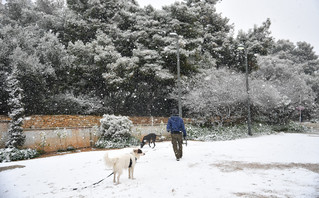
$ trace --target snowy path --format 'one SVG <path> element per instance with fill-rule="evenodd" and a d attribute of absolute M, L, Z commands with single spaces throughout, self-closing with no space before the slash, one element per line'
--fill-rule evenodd
<path fill-rule="evenodd" d="M 146 146 L 143 150 L 147 153 L 138 162 L 135 169 L 135 180 L 129 180 L 126 170 L 121 178 L 121 184 L 115 186 L 112 182 L 112 178 L 108 178 L 94 186 L 90 185 L 106 177 L 111 171 L 105 167 L 102 158 L 105 151 L 85 152 L 52 157 L 0 164 L 0 197 L 9 198 L 40 197 L 98 197 L 158 197 L 227 197 L 288 197 L 292 198 L 307 197 L 311 198 L 319 197 L 319 137 L 305 134 L 281 134 L 232 141 L 216 142 L 197 142 L 189 141 L 188 147 L 184 147 L 184 158 L 178 162 L 174 159 L 170 142 L 158 143 L 154 150 Z M 1 170 L 5 167 L 17 165 L 21 166 L 10 170 Z M 118 150 L 110 152 L 123 152 L 123 150 Z M 89 186 L 84 189 L 80 187 Z M 78 190 L 71 190 L 78 187 Z"/>

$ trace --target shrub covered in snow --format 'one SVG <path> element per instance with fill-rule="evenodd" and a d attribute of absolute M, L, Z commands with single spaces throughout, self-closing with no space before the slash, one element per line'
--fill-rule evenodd
<path fill-rule="evenodd" d="M 8 148 L 4 149 L 0 149 L 0 163 L 5 162 L 15 161 L 18 160 L 22 160 L 34 158 L 38 156 L 39 156 L 39 154 L 36 150 L 30 149 L 22 149 L 22 150 L 15 148 Z"/>
<path fill-rule="evenodd" d="M 293 133 L 302 133 L 307 132 L 308 128 L 307 127 L 300 124 L 296 122 L 292 121 L 291 120 L 288 124 L 284 125 L 275 125 L 273 126 L 273 130 L 277 131 L 281 131 Z"/>
<path fill-rule="evenodd" d="M 132 131 L 131 129 L 133 125 L 132 121 L 127 117 L 123 116 L 108 115 L 104 115 L 102 119 L 100 121 L 101 125 L 100 126 L 100 131 L 101 135 L 100 139 L 96 142 L 96 146 L 102 148 L 121 148 L 126 147 L 132 145 L 137 145 L 139 141 L 132 136 Z"/>
<path fill-rule="evenodd" d="M 191 125 L 187 125 L 186 128 L 188 135 L 188 139 L 194 140 L 205 141 L 220 141 L 231 140 L 248 137 L 248 132 L 247 125 L 238 125 L 227 127 L 205 128 L 197 126 Z M 252 124 L 252 130 L 253 136 L 268 135 L 277 132 L 286 132 L 284 131 L 291 132 L 302 133 L 307 131 L 307 127 L 292 121 L 285 125 L 271 125 L 256 123 Z"/>
<path fill-rule="evenodd" d="M 227 127 L 205 128 L 193 125 L 187 125 L 186 128 L 188 135 L 188 139 L 194 140 L 205 141 L 220 141 L 231 140 L 248 137 L 247 126 L 248 125 L 239 125 Z M 268 125 L 256 124 L 252 126 L 252 129 L 253 135 L 262 135 L 274 133 L 273 129 Z"/>
<path fill-rule="evenodd" d="M 307 132 L 308 130 L 308 128 L 307 127 L 300 124 L 296 122 L 292 121 L 291 120 L 288 124 L 288 131 L 291 132 L 295 132 L 300 133 L 300 132 L 304 133 L 302 132 Z"/>

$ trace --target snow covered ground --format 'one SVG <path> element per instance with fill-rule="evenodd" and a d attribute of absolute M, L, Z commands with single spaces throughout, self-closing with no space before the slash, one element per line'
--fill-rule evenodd
<path fill-rule="evenodd" d="M 297 198 L 304 197 L 314 198 L 319 197 L 319 135 L 313 134 L 288 134 L 281 133 L 274 135 L 250 138 L 231 141 L 215 142 L 200 142 L 188 141 L 188 147 L 184 146 L 184 156 L 181 161 L 176 161 L 173 155 L 172 147 L 170 142 L 158 143 L 154 150 L 147 146 L 142 150 L 147 154 L 138 160 L 135 170 L 135 180 L 129 180 L 127 171 L 121 176 L 121 184 L 114 185 L 111 177 L 94 186 L 92 184 L 106 177 L 112 171 L 104 166 L 103 155 L 106 151 L 83 152 L 44 158 L 0 164 L 0 197 L 7 198 L 42 197 L 99 197 L 134 197 L 155 197 L 159 198 L 176 197 L 281 197 Z M 127 152 L 127 149 L 108 151 L 111 152 Z M 3 170 L 10 165 L 13 169 Z M 77 191 L 72 188 L 79 188 Z"/>

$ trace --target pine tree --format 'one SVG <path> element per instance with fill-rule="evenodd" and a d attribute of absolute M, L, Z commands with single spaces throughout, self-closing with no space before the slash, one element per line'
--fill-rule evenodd
<path fill-rule="evenodd" d="M 25 141 L 26 136 L 23 134 L 23 130 L 22 126 L 24 118 L 24 105 L 22 101 L 23 99 L 23 90 L 20 86 L 20 83 L 17 77 L 17 67 L 15 67 L 12 72 L 10 76 L 8 76 L 7 80 L 7 84 L 9 95 L 9 99 L 8 104 L 10 107 L 9 117 L 11 118 L 11 122 L 8 131 L 8 139 L 6 143 L 6 147 L 9 148 L 17 148 L 22 147 Z"/>
<path fill-rule="evenodd" d="M 271 23 L 270 19 L 268 19 L 260 26 L 255 25 L 253 29 L 249 29 L 248 32 L 243 32 L 245 31 L 240 30 L 237 36 L 237 41 L 239 44 L 243 44 L 247 47 L 248 69 L 251 70 L 256 70 L 258 69 L 257 58 L 256 54 L 257 55 L 265 56 L 269 54 L 274 45 L 274 39 L 271 35 L 270 28 Z M 245 68 L 243 63 L 245 59 L 244 58 L 244 53 L 242 53 L 240 64 L 237 68 L 240 71 L 245 71 Z"/>

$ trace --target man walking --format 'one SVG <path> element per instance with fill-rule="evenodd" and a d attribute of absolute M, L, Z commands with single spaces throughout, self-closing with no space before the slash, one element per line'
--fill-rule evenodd
<path fill-rule="evenodd" d="M 182 148 L 182 144 L 183 140 L 182 139 L 182 134 L 186 139 L 186 132 L 184 123 L 182 118 L 180 116 L 179 118 L 178 111 L 175 109 L 172 110 L 172 115 L 168 120 L 167 127 L 167 131 L 171 133 L 171 136 L 174 153 L 177 161 L 179 161 L 183 154 Z"/>

